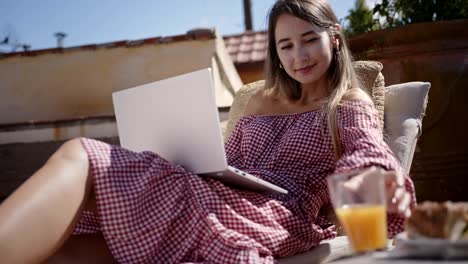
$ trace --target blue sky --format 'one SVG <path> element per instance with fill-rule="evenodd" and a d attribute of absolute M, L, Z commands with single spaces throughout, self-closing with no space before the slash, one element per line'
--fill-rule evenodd
<path fill-rule="evenodd" d="M 223 35 L 242 33 L 244 29 L 243 0 L 107 0 L 0 0 L 0 42 L 8 33 L 12 40 L 20 44 L 29 44 L 33 50 L 38 49 L 51 48 L 56 46 L 56 39 L 53 34 L 59 31 L 67 33 L 64 43 L 64 47 L 101 43 L 122 40 L 130 40 L 161 36 L 168 36 L 182 34 L 193 28 L 204 27 L 214 27 Z M 264 30 L 267 13 L 274 0 L 251 0 L 254 26 L 254 30 Z M 339 19 L 347 15 L 349 9 L 353 8 L 355 0 L 328 0 Z M 11 51 L 10 47 L 0 45 L 0 51 Z"/>

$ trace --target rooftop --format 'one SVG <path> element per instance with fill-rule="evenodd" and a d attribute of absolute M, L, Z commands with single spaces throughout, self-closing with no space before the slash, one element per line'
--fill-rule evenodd
<path fill-rule="evenodd" d="M 95 50 L 101 48 L 133 47 L 144 45 L 155 45 L 164 44 L 182 41 L 195 40 L 207 40 L 216 38 L 216 33 L 214 29 L 197 29 L 186 32 L 186 34 L 170 36 L 149 38 L 134 40 L 123 40 L 117 41 L 98 44 L 92 44 L 62 48 L 59 47 L 46 49 L 36 50 L 31 50 L 16 52 L 4 53 L 0 53 L 0 59 L 21 56 L 35 56 L 43 54 L 54 53 L 62 53 L 71 51 L 84 50 Z"/>
<path fill-rule="evenodd" d="M 223 36 L 226 47 L 231 58 L 236 65 L 260 62 L 264 61 L 266 57 L 267 45 L 267 31 L 259 31 L 257 32 L 249 31 L 242 34 L 226 36 Z"/>
<path fill-rule="evenodd" d="M 133 47 L 141 45 L 153 45 L 164 44 L 181 41 L 194 40 L 205 40 L 215 38 L 215 31 L 212 29 L 200 29 L 188 31 L 186 34 L 172 36 L 147 38 L 135 40 L 122 40 L 98 44 L 90 44 L 86 45 L 62 48 L 57 47 L 53 48 L 37 50 L 23 51 L 0 54 L 0 59 L 5 58 L 21 56 L 35 56 L 50 53 L 60 53 L 81 50 L 93 50 L 101 48 Z M 224 41 L 229 54 L 234 64 L 241 64 L 263 62 L 266 56 L 267 44 L 267 31 L 261 31 L 255 32 L 253 31 L 249 31 L 240 34 L 223 36 Z"/>

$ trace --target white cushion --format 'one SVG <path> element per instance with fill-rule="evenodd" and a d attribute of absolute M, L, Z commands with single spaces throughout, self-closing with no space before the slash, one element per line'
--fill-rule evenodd
<path fill-rule="evenodd" d="M 394 153 L 407 173 L 409 173 L 417 141 L 422 131 L 422 119 L 424 115 L 427 104 L 427 97 L 431 84 L 427 82 L 407 82 L 393 85 L 386 87 L 384 114 L 384 129 L 387 142 Z"/>

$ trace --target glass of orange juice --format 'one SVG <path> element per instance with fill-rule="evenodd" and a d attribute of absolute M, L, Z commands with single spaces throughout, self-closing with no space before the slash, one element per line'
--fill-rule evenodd
<path fill-rule="evenodd" d="M 387 225 L 386 212 L 385 181 L 382 169 L 374 167 L 365 170 L 334 174 L 327 178 L 329 191 L 332 203 L 336 214 L 350 242 L 353 252 L 357 253 L 361 253 L 385 248 L 387 244 Z"/>

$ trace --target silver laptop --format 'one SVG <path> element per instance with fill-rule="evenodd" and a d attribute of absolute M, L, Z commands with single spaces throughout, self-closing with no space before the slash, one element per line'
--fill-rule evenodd
<path fill-rule="evenodd" d="M 230 166 L 227 163 L 216 103 L 211 69 L 204 69 L 113 93 L 113 103 L 121 146 L 135 152 L 148 151 L 154 152 L 171 162 L 179 165 L 196 174 L 214 177 L 227 183 L 252 190 L 286 194 L 287 190 Z"/>

